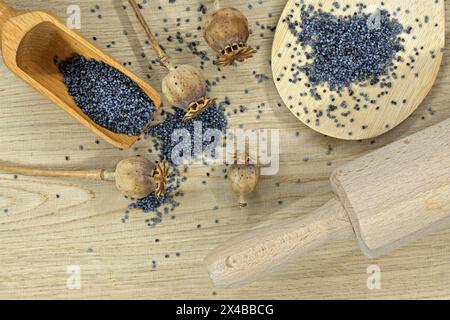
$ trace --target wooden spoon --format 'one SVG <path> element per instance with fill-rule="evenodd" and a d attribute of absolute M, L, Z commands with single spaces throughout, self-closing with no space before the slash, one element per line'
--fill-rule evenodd
<path fill-rule="evenodd" d="M 148 84 L 115 60 L 97 48 L 82 36 L 70 29 L 56 17 L 46 12 L 38 11 L 29 12 L 16 10 L 8 6 L 4 1 L 0 0 L 0 43 L 5 65 L 20 78 L 29 84 L 103 139 L 115 146 L 121 148 L 128 148 L 136 142 L 138 137 L 115 133 L 97 124 L 85 114 L 81 110 L 70 95 L 63 81 L 63 77 L 54 61 L 55 57 L 64 60 L 78 54 L 90 59 L 104 62 L 120 71 L 134 81 L 149 97 L 158 109 L 161 104 L 161 100 L 157 92 Z"/>
<path fill-rule="evenodd" d="M 289 30 L 285 19 L 289 14 L 291 22 L 300 22 L 300 0 L 289 0 L 282 14 L 277 27 L 273 45 L 272 58 L 272 70 L 276 86 L 285 104 L 294 115 L 309 127 L 323 134 L 341 139 L 354 140 L 373 138 L 386 132 L 395 127 L 406 119 L 418 107 L 430 90 L 437 76 L 442 58 L 442 51 L 445 41 L 445 22 L 444 1 L 405 0 L 397 1 L 368 0 L 360 1 L 368 7 L 363 11 L 372 14 L 380 10 L 386 10 L 402 24 L 405 28 L 412 27 L 410 34 L 403 33 L 405 52 L 400 55 L 405 59 L 405 63 L 395 63 L 399 67 L 395 71 L 398 76 L 391 89 L 381 89 L 379 85 L 364 87 L 354 86 L 355 97 L 361 93 L 367 93 L 372 99 L 376 99 L 376 104 L 361 102 L 359 111 L 355 110 L 354 100 L 344 91 L 341 97 L 334 93 L 335 102 L 331 99 L 328 86 L 318 87 L 318 92 L 323 98 L 318 101 L 309 94 L 311 89 L 307 87 L 308 77 L 302 73 L 298 76 L 303 79 L 295 83 L 290 82 L 291 68 L 293 63 L 297 64 L 298 59 L 305 61 L 304 52 L 299 57 L 294 50 L 297 46 L 295 37 Z M 335 8 L 334 1 L 312 0 L 303 0 L 304 5 L 313 5 L 317 10 L 322 3 L 321 9 L 326 12 L 333 10 L 335 15 L 346 15 L 353 14 L 356 10 L 355 6 L 356 2 L 352 0 L 345 0 L 339 1 L 340 9 Z M 330 105 L 339 106 L 344 100 L 350 106 L 345 110 L 339 109 L 331 113 L 337 118 L 327 117 L 327 110 Z M 414 58 L 414 70 L 407 66 L 410 57 Z M 317 115 L 321 110 L 323 115 L 316 124 Z M 388 94 L 378 97 L 379 92 L 387 90 Z M 343 10 L 347 4 L 351 9 Z M 325 88 L 329 92 L 322 94 Z M 307 94 L 300 97 L 301 93 Z M 363 108 L 366 103 L 368 108 Z M 350 114 L 343 112 L 348 110 Z"/>

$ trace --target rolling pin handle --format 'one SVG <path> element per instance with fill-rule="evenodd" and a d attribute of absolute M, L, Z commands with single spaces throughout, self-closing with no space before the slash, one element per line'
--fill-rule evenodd
<path fill-rule="evenodd" d="M 231 239 L 214 250 L 205 260 L 211 279 L 215 286 L 224 288 L 237 287 L 250 283 L 275 270 L 290 260 L 303 255 L 329 241 L 354 237 L 354 233 L 346 211 L 337 199 L 332 199 L 326 204 L 312 213 L 297 219 L 271 226 L 254 229 L 248 233 L 243 234 Z"/>

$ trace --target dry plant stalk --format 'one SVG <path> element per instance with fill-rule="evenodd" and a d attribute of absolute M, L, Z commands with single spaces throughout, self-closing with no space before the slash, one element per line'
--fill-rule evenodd
<path fill-rule="evenodd" d="M 162 81 L 162 92 L 169 103 L 174 106 L 186 109 L 186 114 L 183 119 L 185 122 L 193 119 L 199 115 L 203 111 L 214 104 L 215 100 L 207 96 L 207 88 L 206 80 L 201 71 L 196 67 L 189 65 L 182 65 L 176 68 L 170 63 L 170 59 L 162 49 L 146 21 L 138 5 L 135 0 L 129 0 L 129 3 L 142 27 L 149 41 L 157 55 L 160 62 L 169 72 Z"/>
<path fill-rule="evenodd" d="M 230 7 L 220 8 L 219 0 L 214 0 L 214 11 L 207 14 L 204 24 L 204 38 L 208 45 L 219 54 L 218 60 L 218 64 L 224 66 L 228 66 L 238 62 L 242 62 L 252 57 L 257 51 L 246 44 L 249 37 L 249 30 L 248 21 L 245 15 L 237 9 Z"/>
<path fill-rule="evenodd" d="M 0 171 L 29 176 L 74 178 L 90 180 L 115 181 L 117 189 L 123 194 L 137 199 L 141 199 L 146 197 L 153 192 L 159 197 L 164 195 L 165 186 L 168 173 L 168 166 L 167 162 L 159 162 L 153 163 L 147 159 L 142 157 L 133 157 L 120 161 L 117 165 L 115 170 L 102 169 L 86 170 L 63 170 L 43 169 L 6 165 L 0 165 Z"/>

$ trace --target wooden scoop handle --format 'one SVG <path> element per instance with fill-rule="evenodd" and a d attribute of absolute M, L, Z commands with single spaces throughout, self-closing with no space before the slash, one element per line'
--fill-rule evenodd
<path fill-rule="evenodd" d="M 52 177 L 57 177 L 76 178 L 90 180 L 96 180 L 115 181 L 115 172 L 102 169 L 84 170 L 61 170 L 43 169 L 24 167 L 4 165 L 0 165 L 0 171 L 18 174 L 29 176 Z"/>
<path fill-rule="evenodd" d="M 8 5 L 4 0 L 0 0 L 0 37 L 1 37 L 3 26 L 9 19 L 18 14 L 18 11 Z M 1 45 L 0 47 L 1 49 Z"/>
<path fill-rule="evenodd" d="M 270 226 L 255 229 L 250 232 L 233 238 L 214 250 L 205 260 L 212 282 L 218 287 L 238 287 L 256 280 L 280 267 L 290 260 L 307 253 L 307 252 L 320 246 L 328 241 L 353 237 L 354 233 L 346 212 L 338 200 L 333 199 L 311 214 L 306 215 L 302 218 Z"/>

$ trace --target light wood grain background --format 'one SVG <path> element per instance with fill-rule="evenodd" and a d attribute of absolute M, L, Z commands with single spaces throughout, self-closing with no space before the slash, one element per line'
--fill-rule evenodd
<path fill-rule="evenodd" d="M 212 287 L 202 261 L 207 252 L 230 237 L 262 223 L 274 222 L 308 213 L 326 202 L 332 196 L 327 177 L 338 165 L 402 137 L 450 117 L 449 98 L 450 79 L 449 52 L 445 51 L 443 64 L 435 87 L 418 110 L 404 123 L 389 133 L 376 139 L 360 142 L 346 142 L 325 137 L 305 127 L 282 105 L 271 79 L 258 83 L 254 74 L 264 74 L 271 78 L 269 62 L 273 34 L 267 26 L 275 26 L 285 2 L 273 0 L 253 1 L 222 0 L 223 4 L 235 6 L 248 15 L 253 33 L 249 43 L 260 48 L 255 58 L 238 67 L 225 68 L 221 73 L 209 62 L 205 63 L 205 73 L 210 80 L 226 75 L 211 91 L 220 99 L 230 97 L 231 126 L 242 124 L 247 128 L 281 129 L 281 166 L 278 176 L 264 177 L 246 209 L 239 209 L 222 176 L 220 167 L 207 178 L 208 168 L 195 167 L 188 173 L 189 179 L 183 186 L 184 194 L 174 220 L 167 218 L 155 228 L 149 228 L 144 221 L 153 215 L 130 211 L 128 222 L 121 222 L 129 201 L 117 195 L 114 185 L 108 183 L 19 177 L 15 180 L 12 174 L 0 174 L 0 298 L 70 298 L 205 299 L 394 298 L 450 298 L 450 230 L 433 235 L 380 259 L 371 260 L 362 256 L 354 241 L 331 243 L 305 258 L 297 260 L 273 276 L 241 289 L 217 290 Z M 98 145 L 92 133 L 13 76 L 0 61 L 0 160 L 25 165 L 77 168 L 111 167 L 126 156 L 141 154 L 153 159 L 158 155 L 147 152 L 152 146 L 150 140 L 140 141 L 133 150 L 119 151 L 101 141 Z M 155 64 L 149 72 L 149 58 L 142 58 L 142 52 L 152 58 L 152 51 L 146 46 L 133 17 L 121 8 L 123 1 L 104 0 L 52 1 L 9 0 L 18 8 L 49 9 L 66 20 L 68 4 L 80 5 L 82 12 L 82 33 L 89 37 L 97 36 L 97 45 L 121 61 L 132 61 L 130 68 L 144 78 L 149 74 L 149 82 L 159 90 L 164 70 Z M 208 50 L 197 28 L 197 2 L 178 0 L 172 4 L 165 0 L 153 0 L 145 6 L 144 13 L 177 64 L 186 63 L 199 65 L 200 60 L 183 47 L 183 52 L 176 52 L 177 43 L 164 40 L 177 32 L 197 34 L 201 49 Z M 368 291 L 366 268 L 375 263 L 382 270 L 382 289 Z M 66 268 L 77 264 L 81 269 L 81 290 L 68 290 Z M 234 115 L 232 111 L 240 105 L 248 107 L 247 113 Z M 94 13 L 90 12 L 96 5 L 101 8 Z M 152 269 L 152 260 L 157 260 L 157 267 Z M 106 48 L 111 41 L 116 41 L 116 45 Z M 177 27 L 177 17 L 183 19 Z"/>

